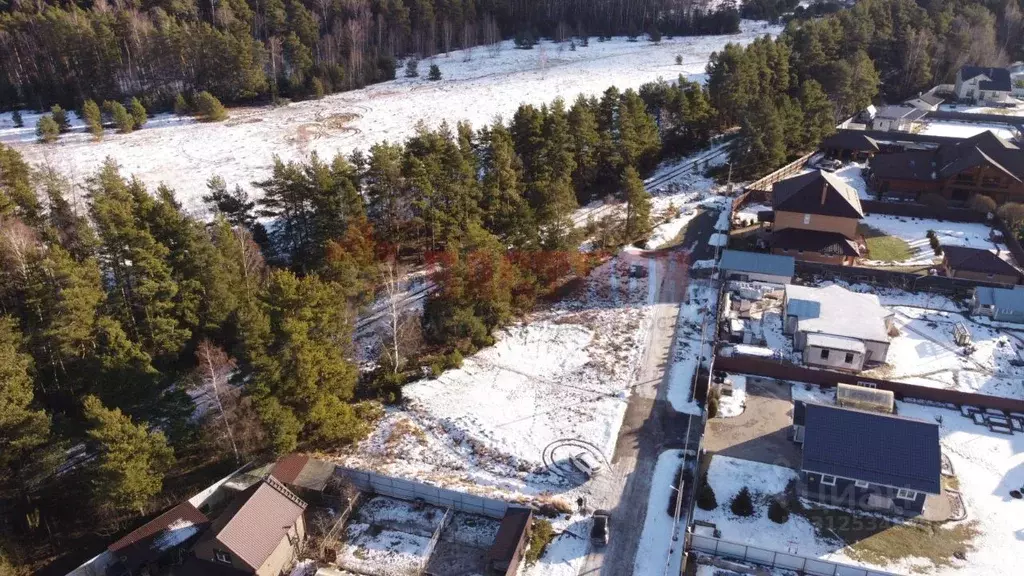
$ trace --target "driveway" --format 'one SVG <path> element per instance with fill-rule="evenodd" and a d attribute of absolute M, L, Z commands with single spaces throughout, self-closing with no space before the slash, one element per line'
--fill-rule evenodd
<path fill-rule="evenodd" d="M 747 376 L 746 391 L 746 404 L 743 413 L 735 417 L 709 419 L 704 442 L 707 452 L 748 460 L 798 469 L 801 461 L 801 453 L 797 445 L 789 440 L 788 436 L 792 423 L 792 402 L 791 387 L 790 383 L 754 376 Z"/>

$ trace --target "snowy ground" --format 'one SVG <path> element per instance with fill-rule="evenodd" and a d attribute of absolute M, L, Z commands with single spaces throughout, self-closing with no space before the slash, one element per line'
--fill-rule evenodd
<path fill-rule="evenodd" d="M 393 475 L 429 481 L 455 489 L 515 499 L 533 497 L 545 492 L 569 492 L 580 487 L 582 480 L 570 472 L 567 457 L 583 448 L 605 462 L 612 454 L 649 324 L 660 267 L 652 260 L 625 253 L 594 271 L 575 296 L 498 333 L 496 344 L 466 359 L 461 369 L 448 370 L 439 377 L 405 387 L 406 408 L 392 410 L 357 450 L 341 457 L 344 463 Z M 648 278 L 629 278 L 628 270 L 632 262 L 650 265 Z"/>
<path fill-rule="evenodd" d="M 549 544 L 541 558 L 533 566 L 521 567 L 519 571 L 519 576 L 577 576 L 582 568 L 589 550 L 590 543 L 589 539 L 591 527 L 591 520 L 577 516 L 567 518 L 561 516 L 551 520 L 552 526 L 557 535 L 553 541 Z"/>
<path fill-rule="evenodd" d="M 912 253 L 911 258 L 900 263 L 904 265 L 930 265 L 940 258 L 934 254 L 927 237 L 927 230 L 933 230 L 937 234 L 940 244 L 971 247 L 991 250 L 1000 249 L 1004 257 L 1008 258 L 1009 254 L 1005 245 L 992 242 L 989 238 L 993 229 L 986 224 L 976 223 L 964 223 L 912 218 L 888 215 L 871 214 L 861 220 L 862 224 L 878 229 L 888 235 L 900 238 L 909 243 Z M 868 264 L 879 264 L 869 260 Z"/>
<path fill-rule="evenodd" d="M 343 568 L 361 573 L 381 575 L 415 573 L 425 565 L 430 556 L 432 535 L 440 526 L 445 513 L 443 509 L 433 506 L 418 506 L 413 503 L 381 496 L 376 496 L 360 506 L 355 516 L 347 525 L 345 542 L 338 554 L 338 564 Z"/>
<path fill-rule="evenodd" d="M 866 164 L 853 162 L 848 164 L 833 173 L 833 174 L 856 190 L 860 198 L 866 200 L 870 200 L 874 199 L 869 193 L 866 182 L 863 175 L 863 171 L 867 166 Z"/>
<path fill-rule="evenodd" d="M 877 370 L 883 378 L 934 387 L 948 388 L 995 396 L 1024 399 L 1024 387 L 1020 383 L 1024 377 L 1024 368 L 1011 364 L 1021 362 L 1019 351 L 1024 349 L 1024 343 L 1018 333 L 979 324 L 959 313 L 902 306 L 893 306 L 896 326 L 901 334 L 891 340 L 887 360 L 889 366 Z M 956 345 L 953 338 L 954 325 L 964 323 L 972 334 L 973 348 L 968 351 Z"/>
<path fill-rule="evenodd" d="M 925 135 L 961 138 L 969 138 L 987 130 L 1006 140 L 1013 140 L 1018 134 L 1015 128 L 1005 124 L 985 124 L 949 121 L 929 121 L 924 123 L 919 133 Z"/>
<path fill-rule="evenodd" d="M 745 407 L 746 385 L 747 376 L 738 374 L 728 374 L 726 380 L 732 384 L 732 394 L 727 396 L 723 394 L 720 399 L 718 413 L 718 417 L 733 417 L 738 416 L 743 413 Z"/>
<path fill-rule="evenodd" d="M 541 42 L 534 50 L 515 50 L 508 41 L 494 58 L 485 47 L 421 62 L 421 70 L 431 63 L 439 65 L 444 81 L 401 78 L 354 91 L 277 108 L 232 109 L 228 122 L 207 124 L 167 117 L 154 118 L 143 130 L 124 136 L 109 131 L 102 142 L 92 142 L 87 133 L 66 134 L 56 146 L 35 144 L 33 116 L 25 114 L 26 127 L 14 130 L 9 113 L 0 114 L 0 142 L 15 144 L 32 162 L 47 163 L 78 180 L 95 171 L 106 157 L 114 157 L 128 173 L 138 176 L 149 186 L 164 182 L 175 187 L 184 207 L 199 210 L 199 198 L 206 190 L 205 183 L 213 175 L 223 176 L 230 186 L 249 183 L 267 175 L 274 153 L 286 160 L 299 159 L 314 151 L 328 157 L 370 147 L 374 142 L 403 140 L 420 120 L 430 125 L 467 120 L 479 127 L 499 115 L 510 116 L 520 103 L 546 104 L 559 95 L 571 102 L 578 94 L 599 94 L 613 84 L 624 90 L 658 78 L 673 79 L 680 74 L 702 81 L 709 56 L 729 42 L 745 44 L 764 34 L 778 34 L 782 27 L 744 20 L 739 35 L 676 38 L 656 44 L 616 38 L 608 42 L 591 41 L 588 47 L 570 51 L 568 43 Z M 683 56 L 683 65 L 675 65 L 676 54 Z"/>
<path fill-rule="evenodd" d="M 733 216 L 733 221 L 738 223 L 743 227 L 751 223 L 756 224 L 758 221 L 758 214 L 762 211 L 772 211 L 772 206 L 768 204 L 753 203 L 742 206 Z"/>
<path fill-rule="evenodd" d="M 942 111 L 947 111 L 967 113 L 990 114 L 998 114 L 1014 116 L 1024 116 L 1024 101 L 1019 105 L 1012 108 L 1000 108 L 979 106 L 948 104 L 943 104 L 938 108 Z"/>
<path fill-rule="evenodd" d="M 644 525 L 634 564 L 634 574 L 638 576 L 653 576 L 663 574 L 679 574 L 683 548 L 682 538 L 677 542 L 672 542 L 672 536 L 675 530 L 673 519 L 668 513 L 669 505 L 681 462 L 682 450 L 667 450 L 660 455 L 653 474 Z M 670 568 L 665 571 L 666 563 Z"/>
<path fill-rule="evenodd" d="M 717 294 L 711 284 L 692 282 L 688 289 L 688 301 L 680 306 L 677 319 L 673 360 L 670 371 L 667 395 L 670 402 L 676 411 L 694 415 L 701 415 L 701 407 L 694 401 L 690 400 L 690 392 L 692 388 L 694 375 L 700 360 L 701 326 L 705 314 L 715 314 L 717 307 Z M 710 358 L 714 324 L 712 320 L 708 325 L 707 341 L 705 345 L 704 356 Z"/>

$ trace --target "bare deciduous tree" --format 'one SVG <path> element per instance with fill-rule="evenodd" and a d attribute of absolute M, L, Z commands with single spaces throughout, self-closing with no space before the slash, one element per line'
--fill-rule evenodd
<path fill-rule="evenodd" d="M 240 460 L 239 452 L 232 430 L 232 426 L 222 400 L 222 390 L 227 389 L 228 379 L 236 366 L 235 361 L 227 355 L 225 351 L 208 340 L 204 339 L 197 348 L 196 354 L 198 362 L 197 370 L 199 378 L 203 385 L 211 390 L 215 405 L 219 411 L 224 424 L 224 428 L 236 461 Z"/>
<path fill-rule="evenodd" d="M 407 269 L 390 258 L 380 266 L 380 286 L 386 301 L 384 313 L 384 319 L 387 324 L 385 332 L 380 335 L 382 351 L 393 374 L 400 372 L 411 349 L 418 346 L 420 337 L 419 328 L 420 324 L 413 315 L 404 309 L 403 284 Z"/>

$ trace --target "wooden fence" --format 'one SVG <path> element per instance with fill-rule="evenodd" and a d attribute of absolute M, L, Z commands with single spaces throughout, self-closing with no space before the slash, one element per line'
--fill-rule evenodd
<path fill-rule="evenodd" d="M 803 170 L 807 162 L 818 151 L 813 151 L 801 157 L 787 165 L 750 184 L 746 186 L 745 190 L 760 190 L 766 192 L 771 192 L 773 184 L 779 181 L 787 178 Z"/>
<path fill-rule="evenodd" d="M 1020 400 L 952 390 L 929 387 L 868 377 L 856 374 L 843 373 L 809 368 L 778 360 L 751 356 L 728 356 L 716 355 L 715 369 L 728 372 L 754 374 L 779 379 L 810 383 L 825 387 L 835 387 L 838 383 L 853 384 L 869 384 L 879 389 L 892 391 L 898 399 L 914 398 L 950 404 L 976 406 L 1011 412 L 1024 413 L 1024 401 Z"/>

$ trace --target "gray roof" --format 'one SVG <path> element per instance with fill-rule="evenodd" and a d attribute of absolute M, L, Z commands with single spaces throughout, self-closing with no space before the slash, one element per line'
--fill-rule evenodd
<path fill-rule="evenodd" d="M 850 218 L 863 218 L 864 214 L 857 191 L 833 174 L 821 170 L 817 170 L 785 179 L 774 184 L 772 190 L 772 205 L 774 210 L 825 215 Z"/>
<path fill-rule="evenodd" d="M 801 332 L 826 334 L 877 342 L 889 342 L 886 319 L 894 314 L 880 305 L 877 295 L 855 293 L 836 285 L 820 288 L 791 285 L 785 287 L 786 297 L 785 316 L 797 316 L 797 330 Z"/>
<path fill-rule="evenodd" d="M 989 274 L 995 274 L 1019 277 L 1021 273 L 1014 265 L 1001 258 L 991 250 L 959 246 L 951 246 L 943 245 L 942 249 L 945 260 L 954 271 L 968 271 Z"/>
<path fill-rule="evenodd" d="M 1012 89 L 1009 70 L 1004 68 L 969 66 L 964 66 L 960 71 L 960 77 L 964 81 L 980 76 L 986 76 L 989 80 L 980 82 L 979 86 L 980 90 L 1010 92 Z"/>
<path fill-rule="evenodd" d="M 909 98 L 904 102 L 911 102 L 915 100 L 919 100 L 931 106 L 936 106 L 942 103 L 944 99 L 936 95 L 932 92 L 927 92 L 914 97 Z"/>
<path fill-rule="evenodd" d="M 811 333 L 807 335 L 806 345 L 815 347 L 846 351 L 863 354 L 867 351 L 864 342 L 858 339 L 848 337 L 817 333 Z"/>
<path fill-rule="evenodd" d="M 804 412 L 805 431 L 802 469 L 857 480 L 899 488 L 934 494 L 940 494 L 941 454 L 938 423 L 841 407 L 807 403 Z"/>
<path fill-rule="evenodd" d="M 909 121 L 915 121 L 924 117 L 928 112 L 912 106 L 885 106 L 877 112 L 875 119 L 903 119 Z"/>
<path fill-rule="evenodd" d="M 979 304 L 994 307 L 998 310 L 1017 312 L 1024 312 L 1024 287 L 1020 287 L 1013 289 L 1008 289 L 988 287 L 975 287 L 975 296 Z"/>
<path fill-rule="evenodd" d="M 723 251 L 720 267 L 725 270 L 782 276 L 792 278 L 795 271 L 795 261 L 793 257 L 760 253 L 748 252 L 728 249 Z"/>

